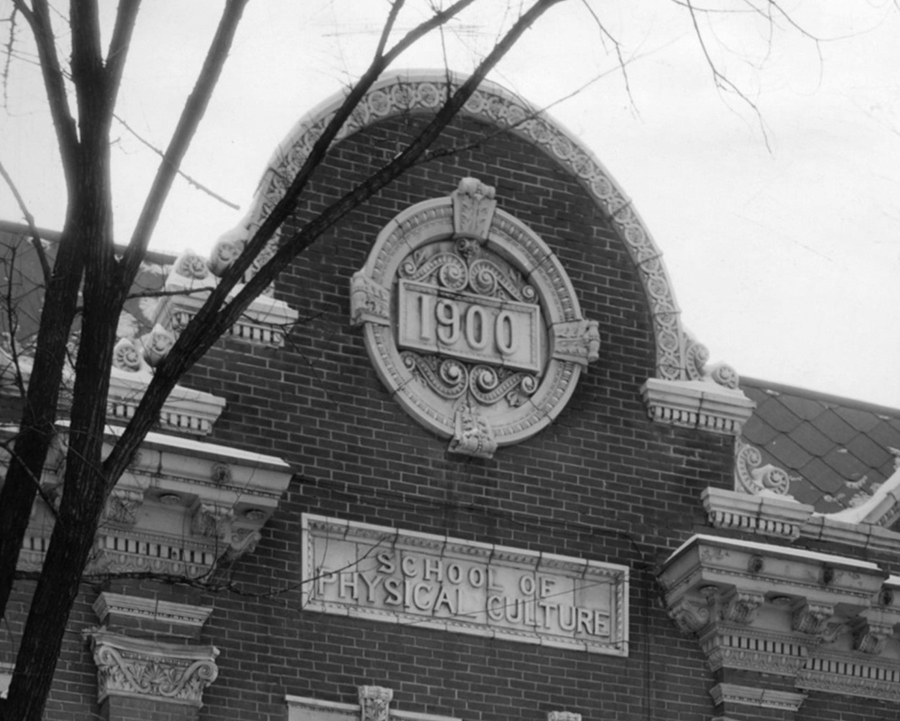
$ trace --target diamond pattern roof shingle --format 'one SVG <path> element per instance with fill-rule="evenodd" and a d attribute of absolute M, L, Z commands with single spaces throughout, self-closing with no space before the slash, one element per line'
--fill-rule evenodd
<path fill-rule="evenodd" d="M 784 469 L 792 478 L 790 493 L 799 501 L 813 505 L 821 512 L 836 512 L 863 502 L 895 471 L 898 458 L 890 449 L 900 449 L 900 409 L 894 409 L 743 377 L 741 386 L 746 395 L 757 403 L 754 413 L 744 426 L 742 440 L 760 450 L 763 465 L 770 463 Z"/>

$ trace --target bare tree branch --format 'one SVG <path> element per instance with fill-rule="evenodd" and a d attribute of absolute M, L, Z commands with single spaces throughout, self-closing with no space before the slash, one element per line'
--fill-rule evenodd
<path fill-rule="evenodd" d="M 46 0 L 33 0 L 33 11 L 25 5 L 24 0 L 13 0 L 14 5 L 28 22 L 35 40 L 52 120 L 55 127 L 62 161 L 62 167 L 70 193 L 74 187 L 77 162 L 78 138 L 75 121 L 69 107 L 63 73 L 60 66 Z"/>
<path fill-rule="evenodd" d="M 119 264 L 118 274 L 122 295 L 126 294 L 137 273 L 176 173 L 204 114 L 223 68 L 247 0 L 228 0 L 194 88 L 186 103 L 147 197 L 124 255 Z"/>
<path fill-rule="evenodd" d="M 428 124 L 404 151 L 330 206 L 296 234 L 283 242 L 280 248 L 228 304 L 217 311 L 214 296 L 222 294 L 225 284 L 221 283 L 181 334 L 170 352 L 158 367 L 131 421 L 104 463 L 104 471 L 110 479 L 118 478 L 150 428 L 154 417 L 180 376 L 203 356 L 215 341 L 242 315 L 253 299 L 259 296 L 285 266 L 342 218 L 413 165 L 450 123 L 490 71 L 534 22 L 551 7 L 564 0 L 540 0 L 521 16 L 503 38 L 480 63 L 472 75 L 454 92 L 448 92 L 448 99 Z M 340 127 L 363 96 L 357 84 L 328 127 L 332 127 L 341 116 Z M 373 68 L 380 67 L 377 58 L 364 77 L 368 82 Z M 278 204 L 293 207 L 296 201 L 286 197 Z M 261 230 L 257 231 L 256 238 L 250 244 L 258 243 Z M 224 294 L 234 287 L 232 282 Z"/>
<path fill-rule="evenodd" d="M 4 179 L 14 196 L 31 234 L 31 240 L 41 265 L 45 285 L 49 285 L 51 274 L 51 268 L 42 243 L 39 232 L 35 224 L 34 217 L 29 211 L 17 187 L 1 161 L 0 162 L 0 175 Z"/>
<path fill-rule="evenodd" d="M 188 184 L 206 194 L 230 208 L 237 210 L 241 206 L 226 199 L 198 181 L 180 169 L 176 173 L 189 183 Z M 146 147 L 164 159 L 166 154 L 144 138 L 122 118 L 115 113 L 113 116 L 128 132 Z"/>

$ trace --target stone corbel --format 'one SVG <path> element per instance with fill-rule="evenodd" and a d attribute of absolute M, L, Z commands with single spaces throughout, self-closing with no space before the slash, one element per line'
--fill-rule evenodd
<path fill-rule="evenodd" d="M 587 320 L 577 320 L 569 322 L 558 323 L 553 326 L 553 357 L 558 360 L 575 362 L 584 367 L 599 359 L 600 338 L 597 321 Z"/>
<path fill-rule="evenodd" d="M 226 535 L 226 547 L 224 557 L 226 561 L 231 562 L 236 560 L 249 553 L 253 552 L 261 538 L 261 533 L 250 529 L 242 528 L 234 531 Z"/>
<path fill-rule="evenodd" d="M 793 714 L 797 712 L 806 698 L 806 694 L 790 692 L 725 683 L 718 683 L 710 690 L 710 694 L 717 709 L 722 710 L 726 715 L 717 718 L 728 719 L 727 713 L 733 710 L 743 717 L 746 712 L 740 713 L 734 706 L 745 706 L 776 709 Z"/>
<path fill-rule="evenodd" d="M 676 624 L 681 632 L 686 635 L 694 635 L 703 629 L 711 620 L 710 606 L 708 599 L 697 595 L 683 596 L 668 609 L 668 614 Z"/>
<path fill-rule="evenodd" d="M 136 489 L 115 488 L 108 498 L 103 515 L 103 520 L 130 526 L 135 525 L 137 518 L 137 513 L 144 501 L 144 494 L 142 490 Z"/>
<path fill-rule="evenodd" d="M 884 649 L 888 639 L 893 636 L 896 620 L 893 615 L 881 609 L 872 609 L 863 610 L 858 619 L 852 624 L 851 629 L 853 633 L 853 649 L 869 654 L 879 655 Z"/>
<path fill-rule="evenodd" d="M 390 703 L 393 697 L 393 690 L 388 688 L 377 686 L 360 686 L 359 691 L 360 713 L 360 721 L 389 721 L 390 711 Z"/>
<path fill-rule="evenodd" d="M 821 636 L 826 633 L 829 622 L 834 616 L 834 606 L 826 603 L 815 603 L 802 600 L 792 608 L 792 629 L 800 633 L 815 636 Z"/>
<path fill-rule="evenodd" d="M 230 530 L 235 515 L 232 507 L 211 503 L 200 503 L 193 513 L 191 527 L 193 535 L 214 538 L 224 537 Z"/>
<path fill-rule="evenodd" d="M 655 422 L 729 435 L 739 436 L 743 425 L 752 414 L 755 405 L 741 390 L 721 386 L 711 382 L 684 380 L 665 380 L 650 378 L 642 386 L 641 393 L 651 419 Z"/>
<path fill-rule="evenodd" d="M 744 625 L 749 625 L 756 619 L 758 612 L 764 601 L 763 594 L 752 591 L 744 591 L 734 588 L 720 599 L 720 616 L 723 621 Z"/>
<path fill-rule="evenodd" d="M 133 638 L 96 629 L 85 633 L 90 640 L 98 677 L 98 702 L 101 703 L 110 696 L 120 696 L 200 707 L 205 688 L 216 680 L 218 670 L 215 660 L 220 651 L 212 646 L 195 646 L 159 642 Z"/>

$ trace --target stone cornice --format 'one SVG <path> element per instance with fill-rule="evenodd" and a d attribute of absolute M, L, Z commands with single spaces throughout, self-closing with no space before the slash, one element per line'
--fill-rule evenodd
<path fill-rule="evenodd" d="M 232 560 L 254 549 L 260 537 L 260 529 L 273 514 L 293 472 L 281 459 L 203 442 L 150 433 L 110 496 L 87 574 L 148 573 L 197 577 L 207 573 L 219 559 Z M 55 517 L 41 500 L 33 513 L 18 565 L 23 570 L 39 569 Z M 57 498 L 62 488 L 65 446 L 62 432 L 48 457 L 42 481 L 45 498 Z M 107 441 L 106 453 L 111 447 L 112 437 Z"/>
<path fill-rule="evenodd" d="M 187 252 L 176 260 L 166 280 L 164 290 L 169 294 L 158 306 L 152 322 L 177 336 L 205 302 L 211 290 L 218 284 L 219 280 L 210 268 L 225 269 L 231 263 L 222 259 L 222 254 L 228 252 L 220 242 L 209 264 L 205 259 Z M 285 337 L 298 318 L 298 313 L 285 303 L 267 295 L 261 295 L 252 301 L 241 317 L 227 332 L 233 337 L 260 344 L 283 348 Z M 229 296 L 238 294 L 243 286 L 238 284 Z"/>
<path fill-rule="evenodd" d="M 390 688 L 375 686 L 361 686 L 357 688 L 361 704 L 351 704 L 325 701 L 313 698 L 287 695 L 285 701 L 288 708 L 288 721 L 322 721 L 327 718 L 336 721 L 460 721 L 456 717 L 397 710 L 389 707 L 394 694 Z"/>
<path fill-rule="evenodd" d="M 210 433 L 213 425 L 225 407 L 225 400 L 211 394 L 176 385 L 166 401 L 160 415 L 162 428 L 192 435 L 206 435 Z M 111 373 L 109 397 L 107 405 L 110 416 L 123 421 L 130 419 L 133 414 L 152 378 L 152 374 L 146 370 L 129 371 L 113 367 Z"/>
<path fill-rule="evenodd" d="M 800 537 L 802 529 L 812 516 L 814 511 L 813 507 L 773 494 L 752 495 L 747 493 L 708 487 L 700 495 L 712 527 L 752 532 L 768 535 L 795 539 Z"/>
<path fill-rule="evenodd" d="M 649 416 L 653 421 L 682 427 L 699 429 L 727 435 L 739 435 L 744 423 L 752 414 L 755 404 L 739 389 L 729 388 L 708 380 L 666 380 L 651 378 L 646 381 L 641 388 L 642 397 L 647 407 Z"/>
<path fill-rule="evenodd" d="M 203 690 L 216 679 L 218 672 L 215 660 L 220 651 L 212 646 L 194 646 L 166 643 L 128 637 L 97 629 L 85 633 L 90 640 L 98 675 L 98 702 L 102 703 L 108 696 L 124 696 L 201 707 Z"/>
<path fill-rule="evenodd" d="M 165 429 L 196 436 L 209 434 L 213 425 L 225 407 L 225 399 L 183 386 L 176 385 L 166 400 L 160 413 L 160 424 Z M 121 362 L 111 368 L 110 387 L 107 403 L 109 417 L 124 422 L 131 418 L 152 378 L 152 372 L 146 364 L 138 359 L 132 368 Z M 12 357 L 0 347 L 0 396 L 19 396 Z M 18 359 L 21 380 L 26 389 L 30 378 L 33 362 L 30 357 L 22 356 Z M 117 349 L 122 352 L 123 344 L 131 344 L 131 341 L 120 341 Z M 72 383 L 72 372 L 68 371 L 66 383 Z M 128 348 L 133 354 L 137 359 L 138 349 Z"/>
<path fill-rule="evenodd" d="M 817 514 L 812 506 L 773 494 L 750 495 L 742 492 L 707 487 L 701 497 L 711 525 L 716 528 L 757 533 L 763 535 L 796 539 L 807 539 L 839 544 L 868 550 L 900 553 L 900 533 L 870 522 L 842 520 L 849 517 L 842 514 Z"/>
<path fill-rule="evenodd" d="M 724 704 L 746 705 L 763 708 L 776 708 L 792 712 L 796 712 L 806 698 L 806 694 L 789 692 L 724 683 L 718 683 L 709 691 L 716 706 Z"/>
<path fill-rule="evenodd" d="M 798 688 L 868 696 L 885 700 L 900 700 L 900 655 L 895 630 L 900 624 L 900 577 L 890 576 L 874 563 L 837 555 L 721 537 L 695 535 L 669 557 L 659 576 L 668 612 L 683 633 L 696 636 L 713 672 L 725 669 L 792 677 Z"/>
<path fill-rule="evenodd" d="M 116 622 L 122 618 L 145 619 L 163 622 L 177 627 L 181 626 L 193 629 L 200 629 L 213 611 L 213 607 L 197 606 L 156 599 L 105 592 L 101 592 L 92 606 L 102 625 L 109 621 Z"/>

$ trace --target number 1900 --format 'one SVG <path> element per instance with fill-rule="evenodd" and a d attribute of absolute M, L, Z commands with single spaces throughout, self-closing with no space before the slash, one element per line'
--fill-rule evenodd
<path fill-rule="evenodd" d="M 400 347 L 435 352 L 466 359 L 535 371 L 539 370 L 538 350 L 539 310 L 537 306 L 465 294 L 444 294 L 434 287 L 409 281 L 400 281 L 398 343 Z"/>

